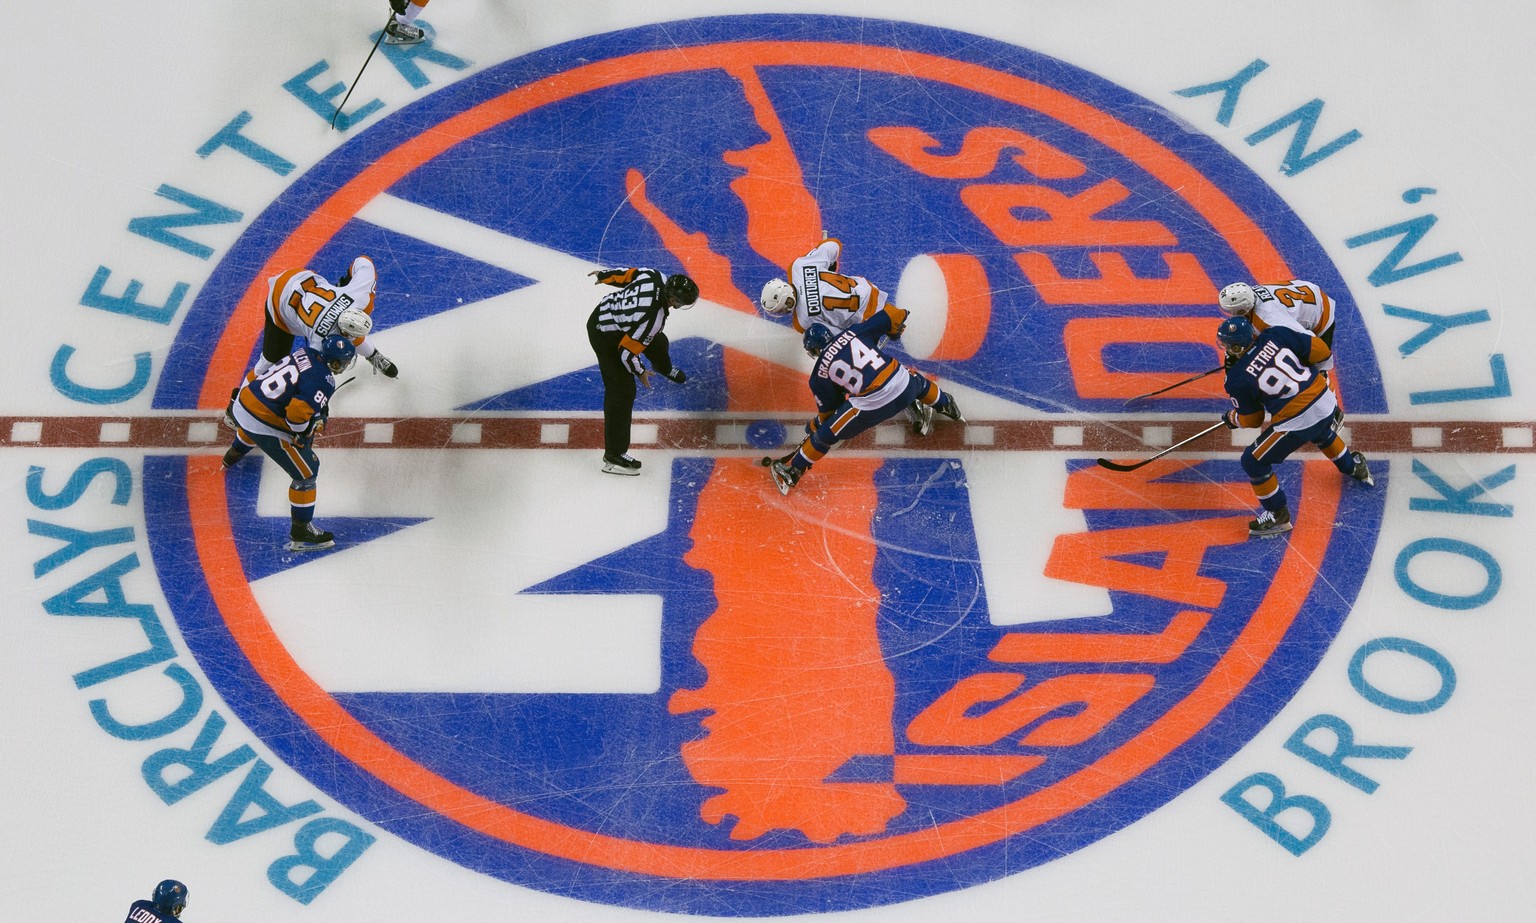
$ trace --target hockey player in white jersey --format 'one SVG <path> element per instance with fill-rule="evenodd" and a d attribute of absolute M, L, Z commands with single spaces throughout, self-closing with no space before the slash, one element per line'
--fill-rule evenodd
<path fill-rule="evenodd" d="M 360 255 L 353 260 L 344 274 L 334 284 L 310 269 L 290 269 L 268 280 L 261 353 L 254 367 L 245 377 L 244 381 L 254 381 L 288 356 L 297 344 L 319 349 L 325 337 L 334 333 L 347 337 L 355 347 L 357 355 L 369 361 L 375 371 L 393 379 L 398 376 L 398 367 L 367 339 L 372 327 L 377 271 L 370 257 Z M 231 392 L 231 404 L 226 410 L 225 421 L 234 427 L 232 408 L 238 387 Z"/>
<path fill-rule="evenodd" d="M 760 297 L 760 307 L 771 316 L 790 315 L 793 328 L 802 335 L 812 323 L 820 323 L 837 332 L 842 332 L 883 312 L 890 317 L 891 338 L 899 339 L 905 328 L 908 312 L 889 301 L 889 295 L 864 277 L 839 273 L 839 264 L 842 248 L 840 240 L 828 237 L 808 253 L 792 262 L 786 278 L 776 278 L 765 284 Z M 905 410 L 914 434 L 925 436 L 932 431 L 933 408 L 915 402 Z"/>
<path fill-rule="evenodd" d="M 805 255 L 795 260 L 789 270 L 788 279 L 774 279 L 765 285 L 759 302 L 763 310 L 774 317 L 792 313 L 792 323 L 797 333 L 803 334 L 810 324 L 818 322 L 840 332 L 885 310 L 892 316 L 892 338 L 900 338 L 908 313 L 889 302 L 887 294 L 863 276 L 841 274 L 838 270 L 842 246 L 838 239 L 828 238 Z"/>
<path fill-rule="evenodd" d="M 1333 344 L 1334 302 L 1317 284 L 1304 280 L 1292 280 L 1287 282 L 1264 284 L 1232 283 L 1221 290 L 1218 300 L 1221 311 L 1228 316 L 1246 316 L 1259 332 L 1273 326 L 1284 326 L 1319 337 L 1332 349 Z M 1333 366 L 1332 356 L 1316 367 L 1325 371 Z"/>

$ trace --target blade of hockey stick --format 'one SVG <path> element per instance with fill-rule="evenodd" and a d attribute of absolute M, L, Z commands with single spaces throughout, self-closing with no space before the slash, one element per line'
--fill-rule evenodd
<path fill-rule="evenodd" d="M 1127 399 L 1124 403 L 1128 405 L 1137 401 L 1166 392 L 1199 380 L 1217 372 L 1223 371 L 1226 366 L 1220 366 L 1159 389 Z"/>
<path fill-rule="evenodd" d="M 1218 422 L 1210 427 L 1145 459 L 1138 462 L 1127 464 L 1116 463 L 1103 458 L 1097 458 L 1097 464 L 1107 469 L 1122 472 L 1133 471 L 1174 451 L 1220 428 L 1225 428 L 1226 424 L 1222 422 Z"/>
<path fill-rule="evenodd" d="M 331 129 L 335 129 L 337 119 L 343 110 L 345 105 L 371 59 L 386 33 L 381 31 L 368 55 L 340 103 L 333 114 L 330 124 Z M 387 30 L 389 23 L 394 21 L 394 13 L 391 12 L 389 21 L 387 20 L 385 29 Z"/>

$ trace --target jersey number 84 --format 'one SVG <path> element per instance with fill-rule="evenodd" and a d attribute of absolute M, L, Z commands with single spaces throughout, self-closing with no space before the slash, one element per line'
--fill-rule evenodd
<path fill-rule="evenodd" d="M 857 394 L 864 388 L 864 374 L 860 369 L 877 370 L 885 365 L 886 359 L 855 337 L 848 345 L 852 361 L 852 366 L 840 357 L 834 360 L 827 368 L 827 377 L 838 386 L 851 393 Z"/>

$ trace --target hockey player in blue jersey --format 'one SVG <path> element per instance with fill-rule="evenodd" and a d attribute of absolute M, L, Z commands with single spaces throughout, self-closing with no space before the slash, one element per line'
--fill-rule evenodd
<path fill-rule="evenodd" d="M 137 900 L 131 906 L 124 923 L 172 923 L 178 919 L 187 902 L 188 888 L 179 881 L 169 879 L 160 882 L 156 887 L 150 900 Z"/>
<path fill-rule="evenodd" d="M 1364 455 L 1350 450 L 1337 433 L 1335 396 L 1316 366 L 1329 358 L 1332 352 L 1321 338 L 1289 327 L 1273 326 L 1259 332 L 1244 315 L 1222 320 L 1216 336 L 1226 356 L 1225 389 L 1234 407 L 1222 416 L 1228 428 L 1261 428 L 1259 435 L 1244 451 L 1240 459 L 1262 507 L 1258 517 L 1249 523 L 1250 536 L 1271 537 L 1292 530 L 1286 496 L 1274 474 L 1274 467 L 1305 443 L 1314 444 L 1343 473 L 1368 486 L 1375 484 Z"/>
<path fill-rule="evenodd" d="M 953 397 L 923 375 L 909 369 L 879 348 L 880 339 L 891 332 L 891 315 L 883 312 L 839 332 L 819 322 L 810 324 L 801 340 L 807 353 L 816 360 L 808 381 L 819 413 L 807 427 L 809 434 L 792 454 L 769 464 L 771 476 L 780 493 L 786 495 L 808 469 L 840 442 L 846 441 L 903 412 L 914 400 L 955 422 L 965 422 Z"/>
<path fill-rule="evenodd" d="M 232 410 L 237 425 L 235 438 L 222 459 L 226 470 L 258 446 L 292 478 L 289 490 L 291 517 L 289 551 L 312 551 L 334 546 L 334 534 L 319 530 L 313 523 L 319 460 L 311 444 L 326 424 L 331 398 L 337 386 L 334 376 L 350 367 L 357 356 L 354 344 L 345 336 L 334 334 L 324 337 L 319 350 L 304 345 L 239 389 Z"/>

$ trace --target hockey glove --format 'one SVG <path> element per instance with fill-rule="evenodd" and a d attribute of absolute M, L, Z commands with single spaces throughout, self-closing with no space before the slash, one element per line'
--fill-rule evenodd
<path fill-rule="evenodd" d="M 1229 429 L 1237 429 L 1241 427 L 1241 423 L 1238 419 L 1238 413 L 1236 409 L 1228 411 L 1222 415 L 1221 422 Z"/>
<path fill-rule="evenodd" d="M 620 346 L 619 351 L 621 362 L 629 372 L 637 377 L 642 376 L 648 371 L 640 353 L 633 352 Z"/>
<path fill-rule="evenodd" d="M 314 439 L 322 433 L 326 424 L 327 416 L 323 414 L 314 416 L 305 429 L 296 435 L 293 440 L 294 444 L 300 448 L 307 448 L 312 444 Z"/>
<path fill-rule="evenodd" d="M 368 359 L 374 370 L 375 374 L 382 373 L 387 377 L 394 378 L 398 376 L 398 370 L 397 366 L 380 352 L 376 350 Z"/>

